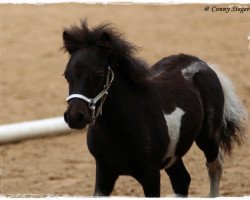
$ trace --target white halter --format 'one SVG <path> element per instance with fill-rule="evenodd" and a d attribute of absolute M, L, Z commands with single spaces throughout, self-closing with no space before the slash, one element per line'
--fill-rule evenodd
<path fill-rule="evenodd" d="M 102 114 L 102 107 L 106 98 L 106 97 L 108 94 L 108 90 L 110 87 L 112 83 L 114 78 L 114 74 L 110 66 L 108 67 L 108 71 L 106 79 L 106 84 L 104 85 L 104 89 L 94 98 L 89 98 L 81 94 L 72 94 L 66 98 L 66 102 L 70 102 L 68 101 L 74 98 L 78 98 L 83 100 L 87 102 L 92 113 L 91 124 L 94 124 L 95 120 L 98 116 Z M 96 109 L 96 103 L 100 100 L 101 100 L 100 104 L 97 110 Z"/>

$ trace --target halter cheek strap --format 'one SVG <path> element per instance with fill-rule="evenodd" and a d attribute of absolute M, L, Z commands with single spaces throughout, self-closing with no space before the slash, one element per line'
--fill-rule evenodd
<path fill-rule="evenodd" d="M 114 78 L 114 74 L 110 66 L 108 68 L 107 78 L 106 76 L 106 82 L 104 86 L 104 89 L 94 98 L 89 98 L 81 94 L 72 94 L 66 98 L 66 102 L 69 102 L 70 99 L 77 98 L 82 99 L 82 100 L 87 102 L 91 111 L 91 124 L 94 124 L 96 119 L 99 115 L 102 115 L 102 107 L 108 94 L 108 90 L 110 87 L 112 83 Z M 96 110 L 96 104 L 100 99 L 100 104 L 98 108 Z"/>

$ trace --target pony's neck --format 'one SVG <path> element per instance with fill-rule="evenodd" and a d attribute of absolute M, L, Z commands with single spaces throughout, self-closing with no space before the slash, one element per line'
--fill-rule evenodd
<path fill-rule="evenodd" d="M 122 80 L 128 84 L 130 84 L 133 88 L 136 87 L 140 87 L 144 85 L 148 81 L 150 74 L 147 63 L 141 59 L 137 58 L 133 56 L 125 56 L 127 57 L 118 58 L 115 60 L 111 60 L 111 68 L 113 68 L 115 70 L 116 74 L 116 76 L 119 76 L 119 80 Z"/>
<path fill-rule="evenodd" d="M 103 115 L 108 116 L 110 120 L 110 118 L 121 118 L 133 114 L 137 108 L 141 106 L 141 103 L 146 104 L 145 102 L 149 100 L 152 95 L 152 90 L 151 85 L 148 80 L 148 71 L 142 63 L 138 66 L 130 65 L 135 63 L 123 62 L 118 65 L 110 65 L 113 69 L 115 75 L 114 80 L 110 88 L 109 93 L 103 107 Z"/>

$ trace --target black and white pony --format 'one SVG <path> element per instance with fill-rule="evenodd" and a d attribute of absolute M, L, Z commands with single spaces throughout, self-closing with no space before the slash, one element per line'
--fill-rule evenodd
<path fill-rule="evenodd" d="M 124 39 L 122 35 L 109 25 L 101 25 L 90 29 L 84 20 L 80 27 L 74 26 L 63 31 L 64 48 L 69 53 L 70 57 L 64 73 L 69 85 L 68 107 L 64 115 L 65 119 L 70 128 L 83 129 L 86 125 L 90 124 L 87 135 L 88 147 L 96 162 L 96 180 L 94 196 L 109 196 L 119 175 L 129 175 L 135 178 L 142 186 L 146 197 L 160 197 L 160 170 L 164 169 L 170 178 L 173 190 L 177 195 L 187 196 L 191 178 L 184 165 L 182 158 L 190 148 L 194 141 L 204 153 L 207 161 L 206 165 L 210 180 L 210 197 L 219 196 L 219 184 L 222 174 L 223 152 L 230 155 L 234 143 L 240 143 L 245 131 L 244 121 L 246 116 L 243 106 L 239 99 L 235 94 L 231 83 L 228 78 L 198 58 L 182 54 L 164 58 L 149 68 L 145 62 L 135 56 L 136 47 Z"/>

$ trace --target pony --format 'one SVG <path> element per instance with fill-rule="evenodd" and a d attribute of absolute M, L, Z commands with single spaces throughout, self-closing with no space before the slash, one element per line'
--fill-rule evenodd
<path fill-rule="evenodd" d="M 142 185 L 145 197 L 160 197 L 160 170 L 164 169 L 169 176 L 174 193 L 179 196 L 187 196 L 191 178 L 183 163 L 182 158 L 190 148 L 194 141 L 203 152 L 206 158 L 206 164 L 210 181 L 210 197 L 215 197 L 219 195 L 219 185 L 222 173 L 223 154 L 231 155 L 235 143 L 240 144 L 245 132 L 245 121 L 247 116 L 242 103 L 234 92 L 233 85 L 227 77 L 210 65 L 196 57 L 183 54 L 169 56 L 162 59 L 150 67 L 141 59 L 136 56 L 138 47 L 127 41 L 121 33 L 110 24 L 102 24 L 90 28 L 86 21 L 81 21 L 81 25 L 63 29 L 62 37 L 65 51 L 69 52 L 69 59 L 64 74 L 69 86 L 69 95 L 66 100 L 68 105 L 63 117 L 71 129 L 82 129 L 89 125 L 87 136 L 88 149 L 95 159 L 96 165 L 96 175 L 94 196 L 110 196 L 117 178 L 122 175 L 128 175 L 133 177 Z"/>

